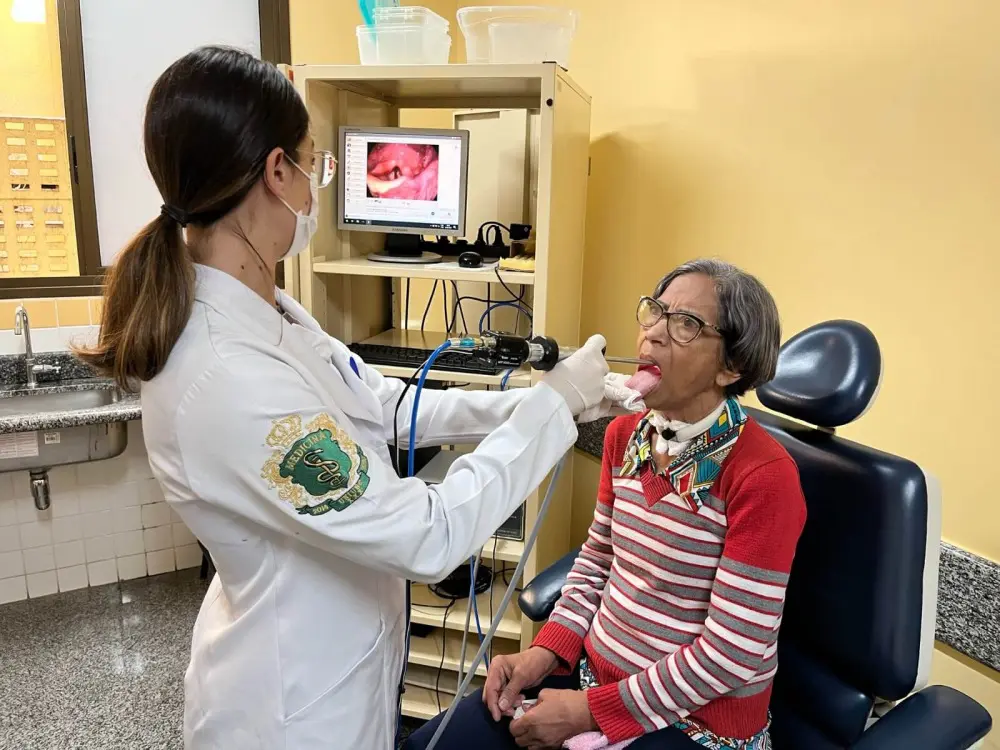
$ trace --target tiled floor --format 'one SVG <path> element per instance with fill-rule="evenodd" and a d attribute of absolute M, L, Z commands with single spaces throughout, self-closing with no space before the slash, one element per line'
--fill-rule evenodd
<path fill-rule="evenodd" d="M 0 750 L 173 750 L 182 748 L 183 676 L 189 658 L 192 627 L 207 586 L 196 569 L 71 592 L 0 606 Z M 408 721 L 403 733 L 414 726 Z"/>
<path fill-rule="evenodd" d="M 191 630 L 208 583 L 198 579 L 197 569 L 71 592 L 0 606 L 0 750 L 118 750 L 173 749 L 182 747 L 183 674 L 189 658 Z"/>

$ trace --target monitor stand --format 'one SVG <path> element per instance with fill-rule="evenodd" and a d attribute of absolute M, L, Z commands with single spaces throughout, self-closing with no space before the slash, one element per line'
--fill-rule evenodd
<path fill-rule="evenodd" d="M 420 264 L 427 264 L 440 262 L 442 258 L 441 254 L 425 251 L 421 248 L 426 244 L 420 235 L 402 234 L 387 234 L 384 250 L 380 253 L 375 253 L 368 256 L 369 261 L 393 263 Z"/>

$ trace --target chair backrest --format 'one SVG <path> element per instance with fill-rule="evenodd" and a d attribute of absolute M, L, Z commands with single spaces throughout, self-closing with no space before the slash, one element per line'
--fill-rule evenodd
<path fill-rule="evenodd" d="M 877 342 L 869 330 L 851 321 L 833 321 L 808 329 L 783 345 L 775 379 L 757 393 L 764 406 L 823 428 L 807 426 L 753 409 L 753 416 L 784 445 L 798 465 L 809 514 L 792 569 L 779 643 L 779 668 L 772 702 L 774 747 L 819 750 L 848 747 L 862 735 L 876 697 L 895 701 L 926 684 L 932 652 L 940 538 L 940 494 L 936 483 L 913 462 L 836 436 L 833 429 L 856 419 L 869 408 L 878 391 L 882 362 Z"/>

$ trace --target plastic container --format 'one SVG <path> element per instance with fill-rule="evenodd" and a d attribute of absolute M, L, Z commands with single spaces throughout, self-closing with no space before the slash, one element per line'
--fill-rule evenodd
<path fill-rule="evenodd" d="M 578 12 L 568 9 L 540 6 L 470 6 L 457 10 L 457 18 L 466 43 L 466 58 L 468 63 L 512 63 L 527 64 L 554 61 L 565 67 L 569 66 L 570 50 L 578 22 Z"/>
<path fill-rule="evenodd" d="M 424 25 L 389 24 L 370 27 L 363 25 L 358 26 L 356 31 L 357 35 L 360 61 L 362 65 L 396 65 L 447 64 L 452 40 L 446 31 Z"/>
<path fill-rule="evenodd" d="M 427 8 L 419 6 L 409 6 L 405 7 L 375 7 L 374 12 L 375 27 L 380 27 L 392 25 L 422 26 L 429 30 L 437 30 L 447 34 L 449 27 L 449 21 Z"/>

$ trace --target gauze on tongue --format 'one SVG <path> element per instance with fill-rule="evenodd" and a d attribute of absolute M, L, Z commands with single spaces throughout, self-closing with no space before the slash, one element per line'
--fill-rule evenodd
<path fill-rule="evenodd" d="M 626 381 L 625 386 L 638 392 L 644 397 L 650 393 L 660 383 L 660 372 L 656 367 L 642 367 Z"/>

